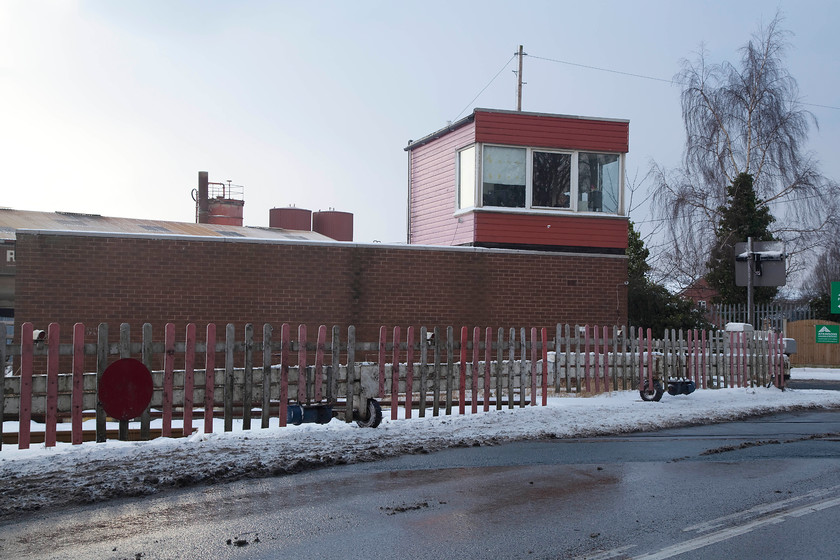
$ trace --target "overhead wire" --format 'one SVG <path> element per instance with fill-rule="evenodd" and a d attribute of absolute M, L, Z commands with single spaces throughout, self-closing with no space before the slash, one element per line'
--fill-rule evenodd
<path fill-rule="evenodd" d="M 531 58 L 577 67 L 622 75 L 677 85 L 686 85 L 678 81 L 671 79 L 670 80 L 662 78 L 641 74 L 628 72 L 606 68 L 596 66 L 577 63 L 556 59 L 525 54 Z M 800 102 L 801 105 L 817 107 L 829 109 L 840 110 L 840 107 L 828 105 L 812 103 Z"/>
<path fill-rule="evenodd" d="M 634 73 L 600 67 L 571 62 L 562 60 L 532 55 L 527 55 L 532 58 L 572 66 L 583 68 L 633 77 L 668 83 L 671 84 L 678 84 L 678 82 L 661 78 Z"/>
<path fill-rule="evenodd" d="M 587 69 L 632 77 L 671 84 L 672 85 L 685 85 L 673 79 L 666 79 L 648 75 L 623 71 L 591 65 L 578 63 L 554 58 L 540 56 L 524 53 L 523 56 L 528 56 L 534 59 Z M 506 61 L 504 65 L 494 76 L 453 120 L 457 120 L 481 95 L 498 77 L 508 66 L 519 53 L 515 53 Z M 804 102 L 800 102 L 801 105 L 836 110 L 840 110 L 840 107 L 830 105 Z"/>
<path fill-rule="evenodd" d="M 453 120 L 454 121 L 458 120 L 461 116 L 481 95 L 498 77 L 508 66 L 512 60 L 516 57 L 518 53 L 514 53 L 506 62 L 504 65 L 494 76 L 462 110 Z"/>

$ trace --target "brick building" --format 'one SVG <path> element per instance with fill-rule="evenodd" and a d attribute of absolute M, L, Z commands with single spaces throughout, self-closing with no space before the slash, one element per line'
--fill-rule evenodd
<path fill-rule="evenodd" d="M 61 338 L 67 341 L 72 323 L 85 323 L 92 338 L 97 323 L 129 323 L 138 335 L 143 322 L 150 322 L 158 334 L 171 321 L 180 333 L 187 322 L 243 325 L 254 323 L 356 326 L 358 341 L 376 341 L 379 326 L 553 327 L 556 323 L 613 325 L 626 323 L 627 233 L 623 186 L 624 157 L 628 146 L 628 122 L 622 121 L 477 109 L 471 116 L 409 145 L 409 245 L 360 244 L 316 234 L 283 229 L 300 217 L 300 211 L 286 209 L 269 228 L 244 228 L 233 225 L 183 224 L 173 229 L 165 221 L 137 230 L 143 220 L 108 228 L 14 225 L 15 282 L 14 317 L 16 326 L 28 320 L 41 330 L 51 321 L 66 325 Z M 241 202 L 213 198 L 212 185 L 203 172 L 198 175 L 197 222 L 217 211 L 226 221 L 241 215 Z M 346 216 L 328 215 L 328 225 L 346 223 Z"/>
<path fill-rule="evenodd" d="M 246 322 L 305 324 L 313 330 L 320 324 L 357 327 L 357 340 L 376 341 L 380 326 L 409 326 L 552 327 L 558 322 L 612 325 L 626 320 L 625 256 L 500 250 L 462 247 L 395 246 L 329 242 L 285 241 L 228 238 L 220 239 L 156 235 L 20 231 L 18 235 L 17 295 L 16 322 L 31 321 L 40 330 L 53 321 L 66 325 L 66 334 L 74 322 L 86 323 L 92 337 L 97 323 L 129 323 L 138 334 L 143 322 L 151 322 L 158 333 L 166 322 L 173 322 L 181 334 L 186 323 L 234 323 L 240 330 Z"/>

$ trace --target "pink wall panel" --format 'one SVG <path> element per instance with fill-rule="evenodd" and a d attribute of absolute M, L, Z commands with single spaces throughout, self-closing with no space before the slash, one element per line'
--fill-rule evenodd
<path fill-rule="evenodd" d="M 473 235 L 471 219 L 462 217 L 460 224 L 454 216 L 456 199 L 455 187 L 456 179 L 456 153 L 458 149 L 468 146 L 474 142 L 474 124 L 470 123 L 439 139 L 409 151 L 411 160 L 410 167 L 411 178 L 409 243 L 418 244 L 455 245 L 472 241 Z"/>

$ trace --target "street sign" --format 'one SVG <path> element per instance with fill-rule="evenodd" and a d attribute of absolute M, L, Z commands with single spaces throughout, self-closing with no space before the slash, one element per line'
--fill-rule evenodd
<path fill-rule="evenodd" d="M 815 333 L 816 343 L 840 343 L 840 325 L 815 325 Z"/>
<path fill-rule="evenodd" d="M 831 282 L 831 298 L 830 313 L 835 314 L 840 314 L 840 282 Z"/>

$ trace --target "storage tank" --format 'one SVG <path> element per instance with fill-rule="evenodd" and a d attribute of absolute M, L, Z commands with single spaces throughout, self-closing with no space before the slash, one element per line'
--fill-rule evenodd
<path fill-rule="evenodd" d="M 220 225 L 243 226 L 243 217 L 244 201 L 240 200 L 224 199 L 212 199 L 208 201 L 208 212 L 209 214 L 207 223 Z"/>
<path fill-rule="evenodd" d="M 193 198 L 196 202 L 196 223 L 202 223 L 220 225 L 243 226 L 244 197 L 244 187 L 240 185 L 234 185 L 231 180 L 226 183 L 210 182 L 208 172 L 200 170 L 198 180 L 198 188 L 193 190 Z"/>
<path fill-rule="evenodd" d="M 311 231 L 312 227 L 312 211 L 307 209 L 292 207 L 287 207 L 283 208 L 272 208 L 269 212 L 269 227 L 303 231 Z"/>
<path fill-rule="evenodd" d="M 330 210 L 314 212 L 312 216 L 312 230 L 326 236 L 339 241 L 353 241 L 353 213 Z"/>

